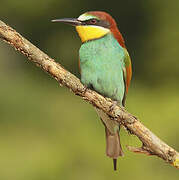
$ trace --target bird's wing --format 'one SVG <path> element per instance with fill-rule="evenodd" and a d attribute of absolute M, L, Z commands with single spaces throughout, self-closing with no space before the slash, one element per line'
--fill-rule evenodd
<path fill-rule="evenodd" d="M 127 49 L 124 48 L 125 55 L 124 62 L 125 67 L 124 68 L 124 79 L 126 86 L 126 92 L 127 94 L 128 90 L 130 83 L 132 75 L 132 69 L 131 60 L 129 55 Z"/>

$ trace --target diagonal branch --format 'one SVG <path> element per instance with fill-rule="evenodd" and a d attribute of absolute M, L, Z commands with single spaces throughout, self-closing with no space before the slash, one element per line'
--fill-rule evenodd
<path fill-rule="evenodd" d="M 81 84 L 80 80 L 75 76 L 66 70 L 59 64 L 52 59 L 32 44 L 13 29 L 1 21 L 0 22 L 0 39 L 1 39 L 8 43 L 17 50 L 21 53 L 25 55 L 29 60 L 33 62 L 38 66 L 42 68 L 46 72 L 47 72 L 57 80 L 61 85 L 65 86 L 71 90 L 75 94 L 81 97 L 90 103 L 97 108 L 101 109 L 110 116 L 113 120 L 117 121 L 123 125 L 129 132 L 137 136 L 143 144 L 141 148 L 136 148 L 128 146 L 128 150 L 138 153 L 143 153 L 149 155 L 155 155 L 161 158 L 166 162 L 170 164 L 179 169 L 179 153 L 161 140 L 141 123 L 137 118 L 129 113 L 124 109 L 116 105 L 111 111 L 112 102 L 111 100 L 100 95 L 94 91 L 85 88 L 85 86 Z"/>

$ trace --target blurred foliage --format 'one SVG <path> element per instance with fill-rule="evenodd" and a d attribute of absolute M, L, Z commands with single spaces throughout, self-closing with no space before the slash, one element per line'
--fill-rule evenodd
<path fill-rule="evenodd" d="M 0 180 L 29 180 L 86 179 L 95 179 L 102 180 L 123 178 L 128 179 L 142 179 L 173 180 L 178 179 L 179 175 L 177 170 L 155 157 L 149 157 L 134 154 L 125 150 L 125 157 L 119 160 L 120 172 L 113 172 L 111 159 L 105 157 L 104 129 L 91 105 L 87 104 L 64 88 L 60 88 L 54 80 L 7 45 L 0 41 L 0 156 Z M 50 19 L 65 17 L 76 17 L 89 10 L 103 10 L 108 12 L 115 18 L 124 37 L 133 62 L 133 78 L 127 101 L 127 110 L 139 117 L 144 124 L 170 145 L 179 150 L 178 115 L 179 97 L 178 93 L 179 61 L 179 49 L 178 45 L 179 35 L 179 1 L 155 0 L 116 1 L 82 0 L 71 1 L 67 0 L 48 0 L 44 1 L 26 0 L 1 0 L 0 10 L 1 14 L 1 19 L 10 25 L 46 53 L 57 60 L 66 68 L 79 77 L 78 66 L 78 50 L 81 43 L 73 27 L 61 24 L 51 24 Z M 139 141 L 122 130 L 121 135 L 123 147 L 127 144 L 132 145 L 140 145 Z"/>

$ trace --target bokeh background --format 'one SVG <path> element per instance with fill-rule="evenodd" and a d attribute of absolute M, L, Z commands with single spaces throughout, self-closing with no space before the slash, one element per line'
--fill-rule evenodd
<path fill-rule="evenodd" d="M 77 180 L 92 180 L 143 179 L 148 180 L 155 179 L 160 180 L 179 179 L 178 170 L 165 163 L 158 158 L 135 154 L 126 150 L 125 145 L 140 145 L 139 140 L 122 130 L 121 135 L 125 156 L 119 160 L 119 171 L 113 172 L 111 159 L 105 157 L 105 148 L 104 129 L 92 106 L 72 94 L 68 89 L 60 87 L 57 82 L 5 43 L 0 40 L 0 180 L 55 180 L 59 179 L 66 180 L 72 179 Z M 9 24 L 38 47 L 60 63 L 67 69 L 79 77 L 78 66 L 78 51 L 81 43 L 73 27 L 62 24 L 50 23 L 50 19 L 66 17 L 76 17 L 89 10 L 102 10 L 110 13 L 115 18 L 124 37 L 133 63 L 133 77 L 127 100 L 127 109 L 138 117 L 150 129 L 170 145 L 179 151 L 179 96 L 178 91 L 179 83 L 179 1 L 157 0 L 117 0 L 104 1 L 96 0 L 47 0 L 43 1 L 31 0 L 1 0 L 0 6 L 1 20 Z"/>

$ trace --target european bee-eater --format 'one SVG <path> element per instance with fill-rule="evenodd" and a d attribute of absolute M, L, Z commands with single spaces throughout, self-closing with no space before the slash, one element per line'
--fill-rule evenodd
<path fill-rule="evenodd" d="M 99 11 L 91 11 L 85 13 L 81 15 L 77 18 L 67 18 L 52 20 L 54 22 L 63 22 L 75 26 L 78 33 L 81 39 L 82 43 L 81 47 L 79 51 L 79 61 L 81 76 L 81 82 L 86 86 L 92 89 L 106 97 L 110 98 L 115 101 L 121 106 L 125 106 L 125 100 L 128 90 L 132 74 L 131 61 L 130 57 L 126 48 L 124 40 L 122 36 L 117 27 L 115 20 L 107 13 Z M 116 121 L 111 120 L 109 116 L 105 114 L 102 110 L 96 109 L 105 127 L 106 137 L 106 155 L 113 159 L 114 165 L 114 170 L 116 170 L 116 165 L 118 156 L 123 156 L 123 152 L 121 147 L 119 134 L 120 126 Z"/>

